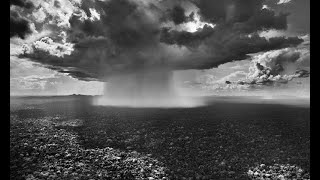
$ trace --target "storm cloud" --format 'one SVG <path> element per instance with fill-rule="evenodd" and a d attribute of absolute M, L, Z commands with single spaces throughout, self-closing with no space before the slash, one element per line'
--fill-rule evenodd
<path fill-rule="evenodd" d="M 51 30 L 51 34 L 30 44 L 25 45 L 25 50 L 18 56 L 28 58 L 33 61 L 41 63 L 47 67 L 68 74 L 73 77 L 83 80 L 100 80 L 104 81 L 111 75 L 161 67 L 172 69 L 209 69 L 224 63 L 249 58 L 248 54 L 296 46 L 304 41 L 298 37 L 276 37 L 267 39 L 258 35 L 259 31 L 271 29 L 287 29 L 287 13 L 276 13 L 270 9 L 262 9 L 264 1 L 260 0 L 236 0 L 218 1 L 214 0 L 186 1 L 159 1 L 155 0 L 149 1 L 118 0 L 98 1 L 91 0 L 80 3 L 73 1 L 59 1 L 60 4 L 53 1 L 37 4 L 37 8 L 32 11 L 23 11 L 25 17 L 31 14 L 43 14 L 43 19 L 38 16 L 34 16 L 28 20 L 35 24 L 36 30 L 40 31 L 44 29 Z M 196 31 L 191 32 L 186 29 L 178 27 L 192 26 L 197 15 L 202 23 L 211 24 L 197 27 Z M 46 11 L 40 12 L 41 7 L 49 10 L 51 6 L 60 12 L 69 12 L 69 14 Z M 25 33 L 21 35 L 14 33 L 23 39 Z"/>

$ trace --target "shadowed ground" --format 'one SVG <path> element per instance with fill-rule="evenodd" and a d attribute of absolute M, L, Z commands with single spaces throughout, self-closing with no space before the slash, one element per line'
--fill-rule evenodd
<path fill-rule="evenodd" d="M 249 179 L 254 177 L 248 175 L 248 170 L 260 165 L 271 166 L 277 164 L 293 165 L 302 168 L 301 177 L 309 179 L 310 161 L 310 120 L 310 107 L 262 103 L 225 101 L 219 100 L 210 102 L 208 106 L 193 108 L 173 108 L 167 109 L 145 108 L 129 108 L 94 106 L 90 105 L 90 97 L 70 96 L 71 97 L 41 98 L 16 98 L 11 100 L 11 131 L 10 135 L 11 145 L 10 166 L 12 179 L 18 179 L 23 176 L 28 177 L 72 179 L 90 179 L 86 173 L 95 179 L 103 178 L 108 179 L 185 179 Z M 35 159 L 42 159 L 53 166 L 43 170 L 37 169 L 40 162 Z M 57 146 L 52 153 L 52 157 L 48 158 L 48 145 L 48 140 L 52 141 Z M 73 166 L 78 167 L 79 163 L 87 164 L 86 167 L 79 166 L 78 170 L 70 170 L 64 175 L 65 169 Z M 51 140 L 54 135 L 61 137 L 65 135 L 67 139 Z M 65 153 L 69 148 L 61 149 L 60 146 L 70 147 L 74 151 Z M 58 161 L 61 167 L 60 173 L 56 174 Z M 87 151 L 92 152 L 92 158 L 88 158 Z M 43 139 L 47 142 L 38 142 L 37 138 Z M 105 166 L 100 164 L 103 162 L 110 162 Z M 99 157 L 108 154 L 104 159 Z M 298 175 L 291 173 L 292 178 Z M 102 175 L 98 175 L 101 171 Z"/>

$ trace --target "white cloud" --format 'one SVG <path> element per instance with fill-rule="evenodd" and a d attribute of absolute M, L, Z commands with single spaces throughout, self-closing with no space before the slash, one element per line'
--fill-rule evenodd
<path fill-rule="evenodd" d="M 264 6 L 263 4 L 262 9 L 271 9 L 269 6 L 265 5 Z"/>
<path fill-rule="evenodd" d="M 291 2 L 291 0 L 279 0 L 277 4 L 286 4 Z"/>
<path fill-rule="evenodd" d="M 260 72 L 261 71 L 257 68 L 256 63 L 258 63 L 262 65 L 267 68 L 270 68 L 271 71 L 277 71 L 281 75 L 285 75 L 285 74 L 289 75 L 294 74 L 297 69 L 309 69 L 308 64 L 309 66 L 310 58 L 310 53 L 309 49 L 304 48 L 298 49 L 300 48 L 284 48 L 284 49 L 269 51 L 259 55 L 253 57 L 253 59 L 250 67 L 249 70 L 250 71 L 248 75 L 249 78 L 254 78 L 258 76 Z M 281 65 L 282 69 L 280 70 L 276 70 L 277 66 Z"/>
<path fill-rule="evenodd" d="M 89 8 L 90 13 L 91 15 L 90 20 L 92 21 L 96 20 L 100 20 L 100 15 L 95 9 Z"/>
<path fill-rule="evenodd" d="M 36 22 L 39 23 L 43 23 L 46 17 L 47 17 L 45 11 L 44 13 L 44 9 L 45 8 L 41 7 L 36 11 L 32 12 L 32 15 Z"/>
<path fill-rule="evenodd" d="M 39 1 L 35 0 L 33 1 L 36 7 L 32 14 L 32 20 L 33 20 L 38 23 L 46 23 L 45 24 L 42 25 L 46 26 L 47 23 L 50 24 L 56 25 L 59 27 L 63 27 L 67 28 L 70 27 L 69 20 L 72 15 L 75 11 L 80 11 L 80 1 L 72 1 L 62 0 L 58 1 L 60 4 L 59 8 L 55 6 L 55 1 L 57 0 L 49 0 Z M 55 17 L 53 18 L 47 22 L 45 21 L 48 16 Z"/>
<path fill-rule="evenodd" d="M 262 37 L 266 37 L 264 38 L 269 39 L 275 37 L 283 37 L 283 36 L 287 37 L 288 35 L 286 31 L 281 30 L 269 29 L 271 30 L 267 30 L 259 32 L 259 36 Z"/>
<path fill-rule="evenodd" d="M 33 47 L 27 46 L 25 48 L 26 51 L 33 51 L 34 49 L 43 51 L 48 53 L 51 55 L 59 57 L 64 57 L 64 55 L 70 55 L 73 51 L 74 50 L 73 47 L 74 45 L 70 43 L 60 43 L 54 42 L 51 38 L 47 37 L 45 37 L 35 42 L 31 45 Z M 27 52 L 29 53 L 31 52 Z"/>

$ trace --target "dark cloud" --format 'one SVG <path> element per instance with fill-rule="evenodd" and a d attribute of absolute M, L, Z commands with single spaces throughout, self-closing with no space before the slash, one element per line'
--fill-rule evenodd
<path fill-rule="evenodd" d="M 287 22 L 286 18 L 289 14 L 280 13 L 279 15 L 275 15 L 275 12 L 267 9 L 262 9 L 261 11 L 247 20 L 247 21 L 239 23 L 235 23 L 233 27 L 236 31 L 240 31 L 245 33 L 249 33 L 254 32 L 260 30 L 268 29 L 272 29 L 283 30 L 287 28 Z"/>
<path fill-rule="evenodd" d="M 218 0 L 200 0 L 195 2 L 198 8 L 199 6 L 200 12 L 201 14 L 204 19 L 208 21 L 215 22 L 224 21 L 226 18 L 226 13 L 228 4 L 232 1 L 228 0 L 224 1 Z"/>
<path fill-rule="evenodd" d="M 154 54 L 158 53 L 159 45 L 157 38 L 159 31 L 159 22 L 155 21 L 148 16 L 148 11 L 152 11 L 152 7 L 149 9 L 138 9 L 136 4 L 123 0 L 113 0 L 115 1 L 100 2 L 99 9 L 100 17 L 100 21 L 82 20 L 75 14 L 70 20 L 71 29 L 69 30 L 67 40 L 71 42 L 75 43 L 73 54 L 62 57 L 50 56 L 50 51 L 39 49 L 36 45 L 32 45 L 33 53 L 21 55 L 21 57 L 27 57 L 37 62 L 45 64 L 50 68 L 55 67 L 58 72 L 66 72 L 67 69 L 70 75 L 75 77 L 80 74 L 79 78 L 83 79 L 87 75 L 88 79 L 95 78 L 101 78 L 111 73 L 129 71 L 146 66 L 155 62 L 160 58 L 151 59 Z M 77 73 L 72 73 L 73 70 Z"/>
<path fill-rule="evenodd" d="M 70 19 L 69 22 L 72 28 L 69 30 L 70 34 L 68 38 L 74 43 L 76 43 L 80 40 L 88 36 L 93 36 L 97 37 L 99 36 L 103 36 L 107 33 L 107 29 L 102 26 L 104 25 L 100 22 L 94 22 L 90 20 L 87 20 L 81 21 L 78 16 L 73 15 Z"/>
<path fill-rule="evenodd" d="M 227 18 L 226 20 L 228 21 L 237 22 L 244 22 L 253 18 L 263 12 L 263 10 L 261 10 L 263 2 L 263 0 L 234 0 L 232 1 L 228 1 L 228 5 L 226 10 Z"/>
<path fill-rule="evenodd" d="M 234 28 L 235 31 L 240 31 L 246 33 L 250 33 L 258 30 L 269 29 L 286 29 L 287 27 L 286 17 L 288 16 L 288 13 L 282 13 L 276 14 L 273 10 L 269 9 L 262 9 L 264 0 L 228 0 L 224 1 L 216 0 L 200 0 L 195 2 L 198 7 L 199 7 L 200 13 L 204 19 L 214 23 L 221 24 L 229 24 L 228 28 Z"/>
<path fill-rule="evenodd" d="M 54 0 L 54 6 L 57 8 L 61 8 L 61 3 L 60 2 L 56 0 L 55 2 Z"/>
<path fill-rule="evenodd" d="M 293 37 L 286 38 L 284 37 L 276 37 L 268 39 L 261 37 L 257 34 L 257 31 L 269 29 L 287 29 L 287 23 L 286 19 L 289 13 L 276 13 L 269 9 L 261 9 L 264 1 L 260 0 L 228 0 L 224 1 L 206 0 L 195 1 L 195 3 L 198 7 L 203 18 L 208 21 L 215 23 L 215 27 L 213 28 L 206 26 L 194 33 L 182 31 L 171 30 L 167 28 L 163 29 L 161 35 L 161 41 L 170 44 L 183 45 L 187 47 L 192 48 L 199 46 L 204 45 L 205 49 L 202 57 L 196 57 L 191 60 L 184 63 L 175 65 L 178 68 L 186 69 L 190 68 L 201 69 L 206 69 L 211 68 L 223 63 L 229 62 L 233 60 L 241 60 L 249 57 L 247 54 L 287 47 L 295 46 L 303 42 L 301 38 Z"/>
<path fill-rule="evenodd" d="M 24 39 L 26 35 L 31 34 L 32 32 L 29 26 L 29 21 L 26 19 L 22 17 L 16 12 L 10 12 L 10 38 L 16 36 L 21 37 L 19 38 Z"/>
<path fill-rule="evenodd" d="M 263 2 L 271 8 L 277 13 L 283 12 L 284 13 L 290 13 L 287 17 L 287 21 L 290 26 L 288 30 L 287 31 L 294 33 L 300 33 L 304 34 L 306 33 L 310 33 L 310 0 L 293 0 L 288 3 L 280 4 L 276 4 L 280 1 L 278 0 L 270 0 Z"/>
<path fill-rule="evenodd" d="M 250 37 L 243 37 L 232 34 L 230 36 L 226 36 L 217 32 L 213 32 L 216 34 L 208 38 L 203 42 L 206 46 L 205 45 L 207 51 L 203 52 L 205 58 L 199 58 L 191 59 L 183 63 L 179 63 L 174 65 L 177 69 L 207 69 L 235 60 L 242 60 L 250 57 L 248 54 L 264 51 L 267 51 L 287 47 L 292 47 L 299 44 L 304 41 L 299 38 L 295 37 L 287 38 L 283 37 L 279 37 L 271 38 L 268 40 L 264 38 L 257 35 L 254 35 Z"/>
<path fill-rule="evenodd" d="M 171 13 L 170 13 L 172 21 L 176 24 L 180 24 L 187 21 L 187 16 L 185 14 L 185 10 L 180 6 L 175 6 L 171 11 Z"/>
<path fill-rule="evenodd" d="M 309 77 L 310 73 L 309 71 L 301 69 L 302 70 L 297 70 L 295 73 L 295 74 L 297 77 L 301 77 L 306 78 L 304 77 Z"/>
<path fill-rule="evenodd" d="M 31 34 L 32 32 L 31 28 L 30 30 L 29 22 L 26 18 L 21 16 L 19 13 L 19 9 L 15 8 L 11 9 L 10 10 L 10 38 L 16 36 L 22 38 L 20 39 L 24 39 L 26 35 Z M 33 3 L 27 0 L 10 0 L 10 7 L 14 5 L 14 6 L 18 6 L 20 8 L 25 9 L 29 12 L 32 12 L 32 10 L 34 7 Z"/>
<path fill-rule="evenodd" d="M 57 69 L 59 70 L 56 69 L 58 72 L 65 73 L 72 77 L 76 78 L 80 80 L 86 81 L 90 81 L 94 80 L 95 81 L 99 81 L 99 79 L 98 78 L 94 76 L 89 73 L 86 73 L 82 71 L 66 70 L 61 70 Z"/>
<path fill-rule="evenodd" d="M 81 31 L 76 33 L 82 33 L 86 36 L 94 36 L 96 37 L 101 36 L 108 37 L 113 43 L 119 47 L 126 47 L 126 48 L 142 46 L 146 46 L 151 43 L 155 42 L 155 37 L 159 32 L 159 24 L 156 22 L 152 22 L 152 20 L 147 17 L 145 9 L 138 9 L 138 5 L 126 0 L 110 0 L 112 1 L 102 2 L 96 2 L 97 11 L 101 13 L 101 17 L 100 21 L 92 21 L 88 19 L 83 21 L 79 20 L 75 15 L 70 20 L 71 30 Z M 84 7 L 86 13 L 93 5 L 88 2 L 86 3 L 89 7 Z M 86 5 L 84 4 L 82 6 Z"/>
<path fill-rule="evenodd" d="M 263 4 L 263 0 L 226 0 L 222 1 L 218 0 L 198 0 L 200 1 L 195 1 L 195 3 L 200 10 L 200 12 L 203 18 L 207 20 L 215 23 L 228 22 L 236 23 L 237 22 L 243 22 L 247 21 L 251 18 L 260 13 Z"/>
<path fill-rule="evenodd" d="M 177 1 L 169 6 L 165 1 L 148 1 L 148 2 L 125 0 L 91 1 L 93 0 L 83 1 L 80 8 L 89 18 L 93 9 L 99 13 L 100 19 L 83 18 L 76 11 L 69 20 L 71 28 L 66 31 L 66 41 L 74 44 L 72 53 L 62 53 L 68 47 L 64 47 L 64 42 L 56 42 L 62 45 L 43 42 L 43 47 L 36 44 L 31 45 L 31 50 L 20 56 L 27 57 L 35 61 L 46 65 L 52 69 L 69 74 L 80 79 L 102 79 L 111 74 L 133 71 L 143 68 L 159 67 L 165 64 L 174 69 L 208 69 L 227 62 L 249 58 L 248 54 L 288 47 L 293 47 L 304 41 L 297 37 L 279 37 L 267 39 L 258 35 L 258 31 L 268 29 L 287 29 L 287 14 L 276 13 L 268 9 L 262 9 L 263 0 L 207 0 L 191 1 L 198 7 L 201 17 L 204 21 L 214 23 L 214 27 L 206 25 L 193 32 L 176 28 L 186 22 L 194 22 L 195 10 L 187 16 L 182 1 Z M 50 38 L 59 41 L 55 36 Z M 164 26 L 170 22 L 172 25 Z"/>
<path fill-rule="evenodd" d="M 28 9 L 30 9 L 34 7 L 33 3 L 27 0 L 10 0 L 10 6 L 14 5 Z"/>

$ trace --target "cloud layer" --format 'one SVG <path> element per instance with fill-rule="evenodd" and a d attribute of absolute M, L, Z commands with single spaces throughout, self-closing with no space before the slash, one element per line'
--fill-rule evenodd
<path fill-rule="evenodd" d="M 50 35 L 24 45 L 24 49 L 19 56 L 27 58 L 60 72 L 67 73 L 71 76 L 83 80 L 97 80 L 105 81 L 108 76 L 154 67 L 165 66 L 175 69 L 208 69 L 227 62 L 249 58 L 248 54 L 297 46 L 303 42 L 303 38 L 295 37 L 277 37 L 267 38 L 259 36 L 259 32 L 267 29 L 285 30 L 287 26 L 287 13 L 276 13 L 271 9 L 263 8 L 264 0 L 228 0 L 224 1 L 216 0 L 180 1 L 158 0 L 143 1 L 139 0 L 75 1 L 56 1 L 50 0 L 42 1 L 30 0 L 23 4 L 12 1 L 10 5 L 11 14 L 10 19 L 10 37 L 28 38 L 41 31 L 50 31 Z"/>

